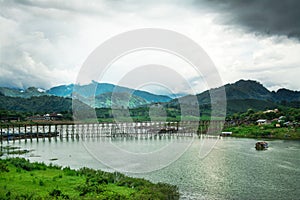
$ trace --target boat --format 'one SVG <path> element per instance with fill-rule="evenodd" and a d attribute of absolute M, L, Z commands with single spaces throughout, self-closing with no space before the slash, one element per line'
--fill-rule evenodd
<path fill-rule="evenodd" d="M 219 135 L 223 137 L 230 136 L 232 135 L 232 132 L 223 132 Z"/>
<path fill-rule="evenodd" d="M 257 142 L 255 146 L 256 150 L 264 150 L 268 148 L 268 143 L 264 141 L 260 142 Z"/>

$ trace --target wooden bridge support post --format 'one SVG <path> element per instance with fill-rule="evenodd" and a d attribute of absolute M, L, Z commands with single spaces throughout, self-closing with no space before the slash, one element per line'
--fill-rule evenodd
<path fill-rule="evenodd" d="M 58 131 L 57 126 L 59 125 L 55 124 L 54 137 L 55 135 L 55 142 L 57 142 Z"/>
<path fill-rule="evenodd" d="M 59 131 L 60 129 L 59 133 L 60 141 L 63 141 L 63 124 L 60 124 L 60 128 Z"/>
<path fill-rule="evenodd" d="M 21 126 L 22 125 L 18 124 L 18 132 L 19 138 L 18 136 L 19 139 L 19 143 L 21 140 Z"/>
<path fill-rule="evenodd" d="M 43 123 L 42 127 L 43 131 L 43 142 L 45 142 L 46 133 L 45 132 L 45 125 Z"/>
<path fill-rule="evenodd" d="M 48 128 L 48 140 L 51 141 L 51 125 L 49 123 Z"/>
<path fill-rule="evenodd" d="M 24 125 L 24 132 L 25 144 L 27 141 L 27 135 L 28 137 L 27 132 L 27 127 L 28 126 Z"/>
<path fill-rule="evenodd" d="M 13 143 L 15 143 L 15 128 L 13 124 L 12 126 L 12 135 Z"/>
<path fill-rule="evenodd" d="M 36 124 L 36 137 L 37 143 L 39 140 L 39 126 L 40 125 Z"/>
<path fill-rule="evenodd" d="M 71 133 L 73 136 L 73 138 L 75 134 L 78 134 L 74 132 L 76 132 L 75 129 L 75 125 L 73 124 L 71 124 Z"/>
<path fill-rule="evenodd" d="M 65 127 L 66 136 L 67 140 L 69 139 L 69 135 L 68 124 L 67 124 L 63 127 Z"/>
<path fill-rule="evenodd" d="M 30 126 L 30 140 L 32 143 L 32 138 L 33 132 L 32 123 Z"/>
<path fill-rule="evenodd" d="M 2 126 L 0 126 L 1 140 L 1 145 L 3 142 L 3 133 Z"/>

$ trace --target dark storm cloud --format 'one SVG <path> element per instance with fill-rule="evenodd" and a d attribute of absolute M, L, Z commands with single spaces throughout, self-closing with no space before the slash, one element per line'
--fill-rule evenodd
<path fill-rule="evenodd" d="M 195 1 L 199 4 L 204 1 L 211 9 L 217 9 L 217 11 L 222 13 L 221 17 L 216 20 L 220 23 L 231 25 L 238 25 L 247 30 L 253 32 L 260 34 L 275 35 L 283 35 L 300 39 L 300 0 L 230 0 L 226 1 L 222 0 L 201 0 L 199 1 Z"/>

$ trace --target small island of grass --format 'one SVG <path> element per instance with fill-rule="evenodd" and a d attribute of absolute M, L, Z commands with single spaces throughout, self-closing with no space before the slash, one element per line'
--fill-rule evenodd
<path fill-rule="evenodd" d="M 10 158 L 6 159 L 0 159 L 0 199 L 179 199 L 178 187 L 163 183 L 154 184 L 144 179 L 129 177 L 117 172 L 112 173 L 86 168 L 82 168 L 78 170 L 74 170 L 67 167 L 63 168 L 58 166 L 51 165 L 47 165 L 43 163 L 32 163 L 25 159 L 21 158 Z"/>

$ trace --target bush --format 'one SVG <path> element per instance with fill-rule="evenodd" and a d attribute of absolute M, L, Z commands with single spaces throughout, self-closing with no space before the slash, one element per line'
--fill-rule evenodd
<path fill-rule="evenodd" d="M 70 169 L 70 167 L 66 167 L 62 169 L 64 170 L 63 171 L 65 175 L 70 176 L 76 176 L 78 173 L 77 174 L 76 170 Z"/>
<path fill-rule="evenodd" d="M 12 158 L 8 159 L 9 162 L 16 167 L 19 168 L 23 169 L 27 171 L 38 170 L 44 170 L 46 169 L 46 165 L 42 163 L 30 163 L 29 160 L 27 160 L 23 158 Z"/>
<path fill-rule="evenodd" d="M 98 194 L 103 193 L 105 191 L 105 187 L 103 185 L 94 183 L 90 184 L 91 183 L 86 183 L 81 185 L 80 185 L 75 188 L 76 190 L 80 192 L 80 196 L 83 196 L 89 193 L 93 193 Z"/>
<path fill-rule="evenodd" d="M 46 185 L 45 184 L 40 178 L 39 183 L 39 185 L 42 186 Z"/>
<path fill-rule="evenodd" d="M 49 192 L 49 196 L 54 197 L 57 199 L 59 197 L 63 199 L 69 199 L 69 196 L 64 194 L 58 189 L 53 189 L 53 190 Z"/>
<path fill-rule="evenodd" d="M 79 176 L 80 175 L 91 176 L 95 174 L 96 174 L 96 170 L 91 169 L 86 167 L 82 167 L 84 168 L 80 168 L 78 171 Z"/>
<path fill-rule="evenodd" d="M 7 168 L 7 164 L 2 162 L 0 162 L 0 173 L 3 172 L 9 172 L 9 169 Z"/>
<path fill-rule="evenodd" d="M 62 192 L 61 191 L 57 189 L 53 189 L 50 193 L 49 191 L 49 195 L 55 197 L 61 196 Z"/>

